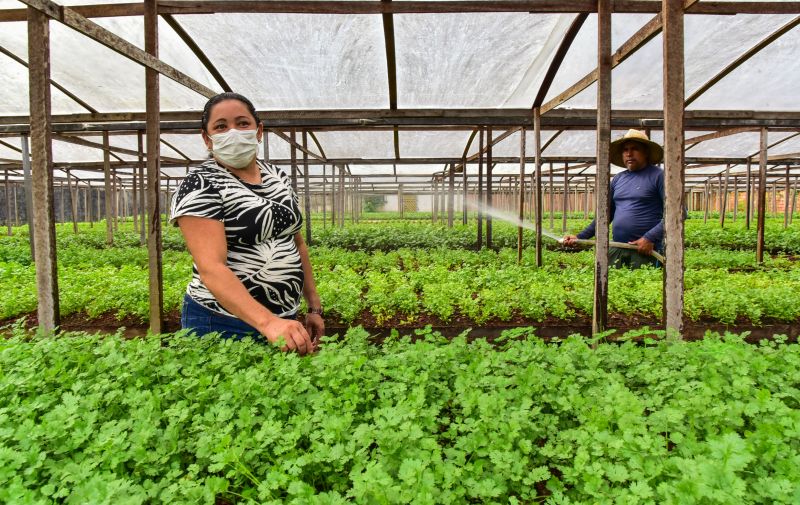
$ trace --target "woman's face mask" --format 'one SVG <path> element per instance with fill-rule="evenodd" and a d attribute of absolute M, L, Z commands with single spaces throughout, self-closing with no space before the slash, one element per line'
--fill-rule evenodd
<path fill-rule="evenodd" d="M 248 166 L 256 156 L 258 144 L 257 134 L 257 130 L 239 130 L 232 128 L 224 132 L 209 136 L 212 142 L 212 153 L 216 159 L 226 165 L 236 169 L 242 169 Z"/>

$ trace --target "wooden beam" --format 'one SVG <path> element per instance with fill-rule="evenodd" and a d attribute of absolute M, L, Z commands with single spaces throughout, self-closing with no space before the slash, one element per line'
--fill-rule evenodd
<path fill-rule="evenodd" d="M 319 161 L 324 163 L 328 163 L 328 161 L 325 157 L 315 153 L 309 150 L 308 148 L 298 144 L 296 140 L 291 136 L 284 134 L 281 130 L 270 129 L 269 131 L 287 142 L 290 146 L 315 159 Z"/>
<path fill-rule="evenodd" d="M 147 127 L 146 152 L 147 177 L 146 202 L 148 221 L 148 255 L 150 331 L 157 334 L 163 332 L 163 284 L 162 261 L 162 233 L 160 215 L 160 120 L 159 116 L 160 102 L 159 73 L 155 68 L 147 67 L 145 71 Z M 158 0 L 144 0 L 144 15 L 145 49 L 149 58 L 158 62 Z"/>
<path fill-rule="evenodd" d="M 544 101 L 552 83 L 571 45 L 584 23 L 588 16 L 588 13 L 582 13 L 575 18 L 567 31 L 552 60 L 531 108 L 539 108 Z"/>
<path fill-rule="evenodd" d="M 91 113 L 98 113 L 98 111 L 92 107 L 86 102 L 57 82 L 50 78 L 50 84 Z M 0 44 L 0 53 L 4 54 L 18 63 L 28 68 L 28 63 L 24 60 L 2 46 Z"/>
<path fill-rule="evenodd" d="M 293 128 L 311 129 L 315 131 L 400 129 L 416 131 L 441 130 L 471 130 L 479 126 L 510 127 L 532 127 L 531 109 L 399 109 L 394 111 L 386 109 L 350 110 L 263 111 L 258 113 L 260 119 L 273 130 L 287 130 Z M 687 130 L 708 130 L 742 126 L 796 129 L 800 127 L 800 112 L 793 111 L 711 110 L 692 110 L 685 113 L 685 126 Z M 137 112 L 124 113 L 72 114 L 53 116 L 54 131 L 82 133 L 88 134 L 93 131 L 109 131 L 113 134 L 125 134 L 129 131 L 145 130 L 145 114 Z M 595 130 L 596 122 L 596 109 L 554 109 L 541 119 L 543 129 Z M 663 110 L 612 110 L 612 128 L 663 129 Z M 179 133 L 196 133 L 200 128 L 201 111 L 173 112 L 161 113 L 161 129 Z M 0 134 L 15 135 L 28 132 L 29 116 L 0 116 Z"/>
<path fill-rule="evenodd" d="M 253 1 L 174 1 L 164 2 L 159 8 L 159 14 L 264 13 L 335 14 L 414 14 L 504 12 L 545 13 L 596 13 L 596 2 L 591 0 L 569 0 L 419 1 L 396 1 L 384 6 L 381 1 L 317 1 L 267 0 Z M 687 10 L 687 14 L 710 14 L 723 15 L 746 14 L 800 14 L 800 2 L 792 1 L 786 2 L 772 1 L 758 2 L 704 1 Z M 71 7 L 78 13 L 88 18 L 97 17 L 142 16 L 143 10 L 142 3 L 124 3 L 75 6 Z M 647 0 L 615 0 L 612 7 L 613 13 L 647 13 L 654 14 L 660 12 L 660 3 Z M 0 22 L 23 22 L 27 19 L 25 9 L 0 9 Z"/>
<path fill-rule="evenodd" d="M 29 98 L 31 121 L 31 162 L 33 225 L 32 236 L 35 243 L 35 259 L 37 294 L 37 313 L 39 327 L 48 332 L 55 331 L 60 323 L 54 210 L 53 199 L 51 126 L 50 121 L 51 98 L 50 93 L 50 42 L 49 19 L 37 10 L 30 8 L 28 14 L 27 30 L 28 34 L 29 74 Z"/>
<path fill-rule="evenodd" d="M 168 14 L 162 14 L 161 16 L 183 41 L 214 78 L 222 89 L 226 92 L 232 92 L 232 89 L 217 68 L 213 64 L 205 53 L 188 33 L 172 15 Z"/>
<path fill-rule="evenodd" d="M 689 138 L 684 141 L 685 144 L 692 144 L 688 147 L 692 147 L 697 144 L 704 141 L 713 140 L 736 134 L 748 132 L 758 131 L 758 128 L 746 127 L 740 127 L 738 128 L 730 128 L 707 134 Z"/>
<path fill-rule="evenodd" d="M 68 7 L 61 6 L 49 0 L 19 0 L 27 5 L 40 11 L 49 17 L 58 21 L 129 59 L 161 74 L 208 98 L 213 97 L 217 93 L 180 71 L 151 55 L 106 29 L 82 16 L 75 11 Z"/>
<path fill-rule="evenodd" d="M 138 156 L 137 151 L 108 145 L 105 139 L 108 132 L 103 132 L 104 136 L 104 141 L 101 143 L 89 141 L 78 137 L 59 134 L 53 134 L 53 139 L 64 142 L 102 150 L 107 150 L 111 153 L 125 154 L 131 156 Z M 162 160 L 174 163 L 185 163 L 185 160 L 181 160 L 176 158 L 167 157 L 163 157 Z M 126 161 L 118 157 L 116 158 L 120 161 Z"/>
<path fill-rule="evenodd" d="M 701 86 L 691 95 L 686 99 L 685 106 L 688 106 L 717 83 L 733 71 L 773 42 L 800 24 L 800 16 L 798 16 L 754 46 L 754 47 L 747 51 Z"/>
<path fill-rule="evenodd" d="M 608 301 L 609 248 L 610 211 L 610 152 L 611 130 L 611 72 L 613 68 L 611 50 L 611 0 L 598 0 L 598 13 L 597 18 L 598 26 L 597 45 L 598 49 L 597 82 L 597 134 L 596 138 L 597 166 L 596 189 L 597 198 L 595 220 L 595 253 L 592 322 L 592 332 L 596 335 L 606 330 L 608 319 L 607 311 Z M 552 204 L 550 211 L 552 217 L 553 210 Z"/>
<path fill-rule="evenodd" d="M 612 56 L 611 61 L 612 69 L 619 65 L 641 48 L 661 32 L 663 26 L 661 13 L 659 13 L 649 21 L 632 36 L 618 48 Z M 541 109 L 543 114 L 547 112 L 570 99 L 588 87 L 596 81 L 598 77 L 598 69 L 596 68 L 576 83 L 543 105 Z M 698 2 L 698 0 L 683 0 L 683 6 L 686 10 Z"/>

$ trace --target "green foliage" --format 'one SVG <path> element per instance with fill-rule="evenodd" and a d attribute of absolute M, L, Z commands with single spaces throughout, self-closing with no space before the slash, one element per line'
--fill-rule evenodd
<path fill-rule="evenodd" d="M 369 345 L 365 331 L 353 328 L 344 338 L 330 337 L 316 356 L 304 358 L 249 341 L 237 342 L 180 335 L 128 340 L 79 334 L 33 337 L 15 328 L 13 337 L 0 342 L 0 503 L 215 503 L 219 497 L 232 503 L 295 504 L 400 503 L 657 503 L 790 504 L 800 496 L 800 393 L 795 374 L 800 365 L 800 347 L 775 341 L 752 347 L 733 334 L 692 343 L 600 344 L 593 350 L 588 340 L 573 336 L 558 346 L 544 344 L 527 328 L 503 336 L 501 348 L 459 337 L 450 343 L 426 329 L 410 337 L 392 336 L 379 347 Z"/>

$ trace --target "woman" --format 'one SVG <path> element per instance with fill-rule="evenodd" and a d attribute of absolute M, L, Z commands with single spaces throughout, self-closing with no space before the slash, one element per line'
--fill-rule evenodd
<path fill-rule="evenodd" d="M 198 335 L 214 332 L 237 338 L 247 335 L 263 335 L 273 344 L 283 337 L 286 350 L 293 350 L 301 354 L 312 352 L 318 339 L 324 332 L 321 303 L 316 290 L 306 246 L 299 232 L 302 222 L 297 195 L 293 192 L 288 177 L 274 166 L 262 164 L 255 158 L 264 130 L 249 99 L 235 93 L 222 93 L 210 99 L 204 107 L 201 134 L 212 158 L 189 172 L 173 197 L 171 219 L 181 230 L 194 261 L 192 280 L 187 289 L 182 308 L 182 327 L 194 329 Z M 301 293 L 305 298 L 309 309 L 304 326 L 296 319 Z"/>

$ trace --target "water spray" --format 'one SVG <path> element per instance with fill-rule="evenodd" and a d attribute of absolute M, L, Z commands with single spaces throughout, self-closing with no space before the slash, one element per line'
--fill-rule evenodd
<path fill-rule="evenodd" d="M 527 222 L 520 220 L 518 216 L 486 205 L 480 205 L 469 201 L 468 206 L 473 210 L 478 210 L 493 217 L 510 223 L 529 230 L 536 231 L 536 226 L 532 223 Z M 638 250 L 637 245 L 625 243 L 610 241 L 608 246 L 626 249 Z M 541 230 L 541 234 L 563 245 L 565 243 L 563 237 L 554 234 L 545 230 Z M 594 246 L 596 240 L 578 239 L 574 243 Z M 649 254 L 662 263 L 665 263 L 665 257 L 654 250 Z"/>

